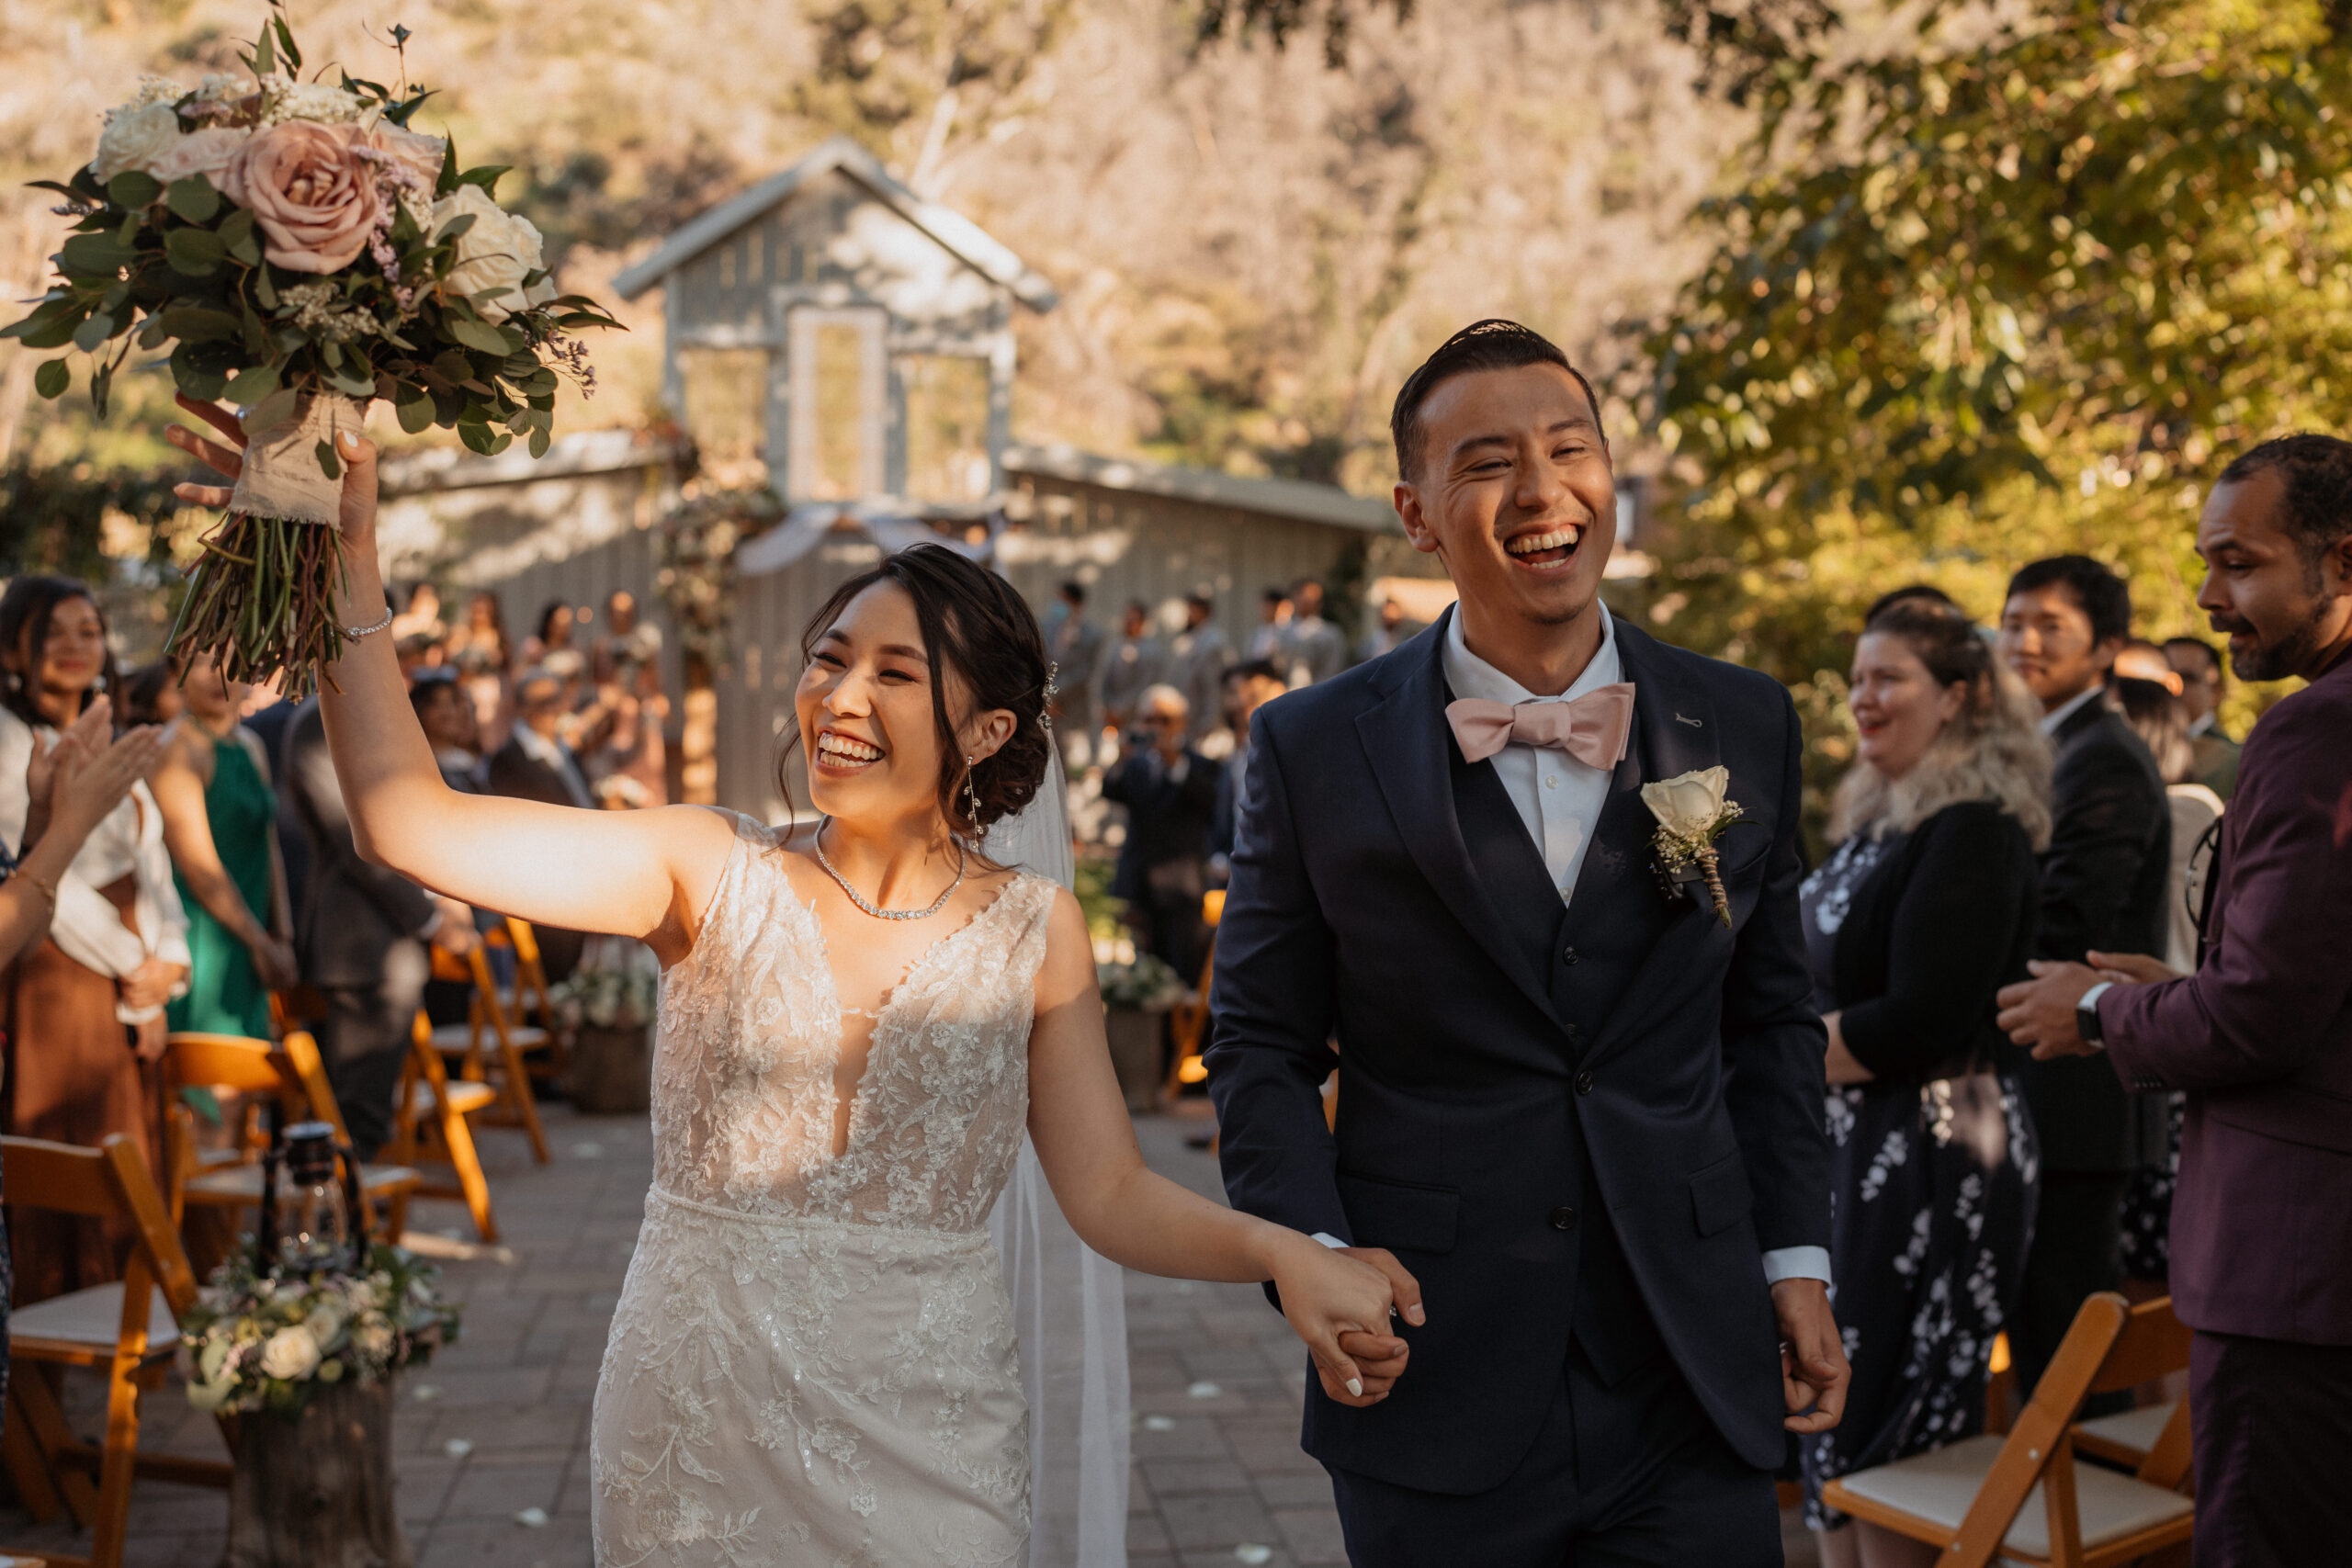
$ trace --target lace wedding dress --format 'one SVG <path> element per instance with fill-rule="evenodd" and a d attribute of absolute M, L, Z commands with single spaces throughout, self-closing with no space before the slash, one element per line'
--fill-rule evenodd
<path fill-rule="evenodd" d="M 1055 883 L 1023 872 L 983 911 L 929 947 L 879 1008 L 842 1154 L 833 1156 L 834 1067 L 843 1017 L 817 918 L 792 890 L 770 830 L 739 818 L 736 842 L 694 950 L 665 979 L 653 1088 L 654 1185 L 616 1314 L 596 1395 L 591 1444 L 596 1562 L 606 1568 L 802 1564 L 835 1568 L 1015 1568 L 1028 1560 L 1029 1430 L 1012 1311 L 987 1221 L 1023 1143 L 1035 978 L 1044 957 Z"/>

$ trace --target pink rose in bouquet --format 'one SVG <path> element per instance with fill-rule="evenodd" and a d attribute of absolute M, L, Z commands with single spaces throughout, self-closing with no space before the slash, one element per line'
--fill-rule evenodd
<path fill-rule="evenodd" d="M 379 183 L 353 148 L 361 134 L 356 126 L 288 121 L 255 134 L 233 157 L 217 182 L 223 195 L 252 214 L 264 237 L 264 252 L 269 263 L 294 271 L 330 275 L 350 265 L 364 250 L 383 212 Z"/>

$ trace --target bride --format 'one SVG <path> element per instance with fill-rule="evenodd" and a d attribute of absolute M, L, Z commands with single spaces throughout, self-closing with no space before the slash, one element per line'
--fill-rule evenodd
<path fill-rule="evenodd" d="M 444 895 L 551 925 L 643 939 L 665 968 L 654 1087 L 655 1168 L 644 1224 L 613 1323 L 592 1422 L 596 1555 L 599 1564 L 1011 1565 L 1025 1560 L 1030 1490 L 1024 1399 L 1006 1291 L 985 1223 L 1027 1134 L 1068 1222 L 1101 1255 L 1148 1273 L 1273 1284 L 1327 1390 L 1353 1404 L 1384 1399 L 1405 1347 L 1387 1334 L 1392 1307 L 1419 1322 L 1419 1287 L 1386 1254 L 1351 1255 L 1191 1194 L 1146 1169 L 1110 1068 L 1086 923 L 1066 888 L 983 855 L 983 834 L 1032 799 L 1047 775 L 1046 662 L 1035 618 L 1003 580 L 941 547 L 917 547 L 846 582 L 809 625 L 795 710 L 820 823 L 778 829 L 701 807 L 605 814 L 450 791 L 412 713 L 389 637 L 374 545 L 374 449 L 346 435 L 341 526 L 348 575 L 337 614 L 355 635 L 322 694 L 329 743 L 361 852 Z M 243 437 L 223 410 L 182 400 L 225 444 L 175 426 L 174 442 L 233 478 Z M 183 500 L 221 506 L 226 490 L 184 484 Z"/>

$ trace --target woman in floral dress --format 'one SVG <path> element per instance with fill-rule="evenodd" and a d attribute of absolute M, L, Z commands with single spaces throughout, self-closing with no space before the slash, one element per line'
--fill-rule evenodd
<path fill-rule="evenodd" d="M 1833 1142 L 1832 1290 L 1853 1375 L 1843 1422 L 1801 1446 L 1808 1514 L 1831 1568 L 1886 1568 L 1935 1562 L 1934 1550 L 1823 1508 L 1820 1487 L 1830 1478 L 1939 1447 L 1981 1430 L 1990 1351 L 2014 1298 L 2030 1237 L 2038 1161 L 2030 1116 L 2013 1081 L 1998 1066 L 2008 1047 L 1993 1022 L 1997 987 L 2026 972 L 2038 893 L 2034 851 L 2048 839 L 2050 755 L 2027 701 L 1995 668 L 1985 643 L 1955 610 L 1912 601 L 1882 611 L 1859 639 L 1850 694 L 1860 756 L 1838 793 L 1832 826 L 1837 849 L 1802 886 L 1803 928 L 1829 1037 L 1827 1121 Z"/>

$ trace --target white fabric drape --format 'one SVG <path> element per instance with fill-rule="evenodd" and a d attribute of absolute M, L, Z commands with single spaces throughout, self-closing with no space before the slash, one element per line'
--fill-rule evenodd
<path fill-rule="evenodd" d="M 1032 1523 L 1029 1568 L 1125 1568 L 1130 1404 L 1121 1269 L 1087 1247 L 1064 1217 L 1025 1138 L 1014 1169 L 989 1218 L 1012 1304 L 1029 1415 Z M 1057 753 L 1033 805 L 989 830 L 983 848 L 989 858 L 1074 886 L 1074 859 L 1068 812 L 1067 781 Z"/>

